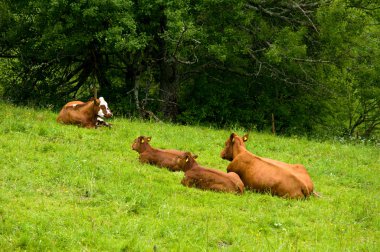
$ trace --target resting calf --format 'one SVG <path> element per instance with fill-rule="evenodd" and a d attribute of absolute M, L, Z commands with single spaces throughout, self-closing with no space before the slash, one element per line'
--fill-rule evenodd
<path fill-rule="evenodd" d="M 227 192 L 231 192 L 240 194 L 244 192 L 244 185 L 243 183 L 237 174 L 233 172 L 227 173 L 215 169 L 205 168 L 198 165 L 191 153 L 188 152 L 184 154 L 177 157 L 177 162 L 184 168 L 185 174 L 184 179 L 180 182 L 185 186 L 190 187 L 194 187 L 205 190 L 209 190 Z"/>
<path fill-rule="evenodd" d="M 183 168 L 180 164 L 176 163 L 176 157 L 185 153 L 185 152 L 177 150 L 164 150 L 151 147 L 149 143 L 151 141 L 151 137 L 140 136 L 134 140 L 131 148 L 139 153 L 139 159 L 141 163 L 148 163 L 159 167 L 163 167 L 167 168 L 172 171 L 179 171 Z"/>

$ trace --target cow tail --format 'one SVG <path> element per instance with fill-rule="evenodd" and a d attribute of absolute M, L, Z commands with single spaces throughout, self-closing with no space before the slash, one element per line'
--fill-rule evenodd
<path fill-rule="evenodd" d="M 301 189 L 302 193 L 306 199 L 307 198 L 314 192 L 312 191 L 310 191 L 304 182 L 302 182 L 302 186 Z"/>

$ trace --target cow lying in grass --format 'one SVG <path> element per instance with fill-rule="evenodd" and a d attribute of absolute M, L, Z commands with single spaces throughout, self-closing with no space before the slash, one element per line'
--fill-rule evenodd
<path fill-rule="evenodd" d="M 297 164 L 295 165 L 257 156 L 247 150 L 244 143 L 248 140 L 248 135 L 240 137 L 234 133 L 232 133 L 225 143 L 225 147 L 221 153 L 221 158 L 231 161 L 227 168 L 227 172 L 234 172 L 238 174 L 247 188 L 260 192 L 269 192 L 280 197 L 293 198 L 298 199 L 308 197 L 313 193 L 314 187 L 310 177 L 304 166 Z"/>
<path fill-rule="evenodd" d="M 148 163 L 159 167 L 163 167 L 167 168 L 171 171 L 179 171 L 184 169 L 180 164 L 176 162 L 176 157 L 185 153 L 185 152 L 177 150 L 167 150 L 159 149 L 151 147 L 149 143 L 151 141 L 151 137 L 140 136 L 134 140 L 131 148 L 139 153 L 139 159 L 141 163 Z"/>
<path fill-rule="evenodd" d="M 111 127 L 111 125 L 103 120 L 102 117 L 108 118 L 112 117 L 112 113 L 103 97 L 98 98 L 100 99 L 92 98 L 86 103 L 81 101 L 71 101 L 64 105 L 59 114 L 56 120 L 60 123 L 67 124 L 73 124 L 88 128 L 96 128 L 100 126 L 106 126 Z"/>
<path fill-rule="evenodd" d="M 190 187 L 194 187 L 205 190 L 211 190 L 216 191 L 237 193 L 240 194 L 244 192 L 244 184 L 236 173 L 232 172 L 228 173 L 223 172 L 219 170 L 201 167 L 195 160 L 191 153 L 187 152 L 177 157 L 177 161 L 183 168 L 185 172 L 184 179 L 180 182 L 185 186 Z"/>

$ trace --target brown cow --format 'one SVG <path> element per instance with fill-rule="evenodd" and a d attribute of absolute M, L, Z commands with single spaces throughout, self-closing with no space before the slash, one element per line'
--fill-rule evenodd
<path fill-rule="evenodd" d="M 177 162 L 180 166 L 184 167 L 185 175 L 181 183 L 185 186 L 190 187 L 194 187 L 205 190 L 209 190 L 227 192 L 231 192 L 240 194 L 244 192 L 244 185 L 239 176 L 235 172 L 226 173 L 216 169 L 205 168 L 200 166 L 195 160 L 190 152 L 186 152 L 186 153 L 177 157 Z"/>
<path fill-rule="evenodd" d="M 83 127 L 90 128 L 96 128 L 99 126 L 106 126 L 110 127 L 111 125 L 105 122 L 102 118 L 104 117 L 108 118 L 112 117 L 112 113 L 103 97 L 98 98 L 100 99 L 91 98 L 88 102 L 76 101 L 72 101 L 63 106 L 57 118 L 57 122 L 65 124 L 75 124 Z"/>
<path fill-rule="evenodd" d="M 227 168 L 227 172 L 234 172 L 238 174 L 247 188 L 260 192 L 270 192 L 274 195 L 289 198 L 304 198 L 309 196 L 313 193 L 314 187 L 309 175 L 304 166 L 299 164 L 289 164 L 275 160 L 260 157 L 253 154 L 247 150 L 244 143 L 248 140 L 248 135 L 243 136 L 242 138 L 234 133 L 232 133 L 225 143 L 225 147 L 221 153 L 221 158 L 232 161 Z"/>
<path fill-rule="evenodd" d="M 147 163 L 155 165 L 159 167 L 163 167 L 167 168 L 172 171 L 178 171 L 183 170 L 183 167 L 179 164 L 176 161 L 177 156 L 186 153 L 178 150 L 167 150 L 159 149 L 151 147 L 149 143 L 151 141 L 151 137 L 140 136 L 134 140 L 131 148 L 139 153 L 139 159 L 141 163 Z"/>

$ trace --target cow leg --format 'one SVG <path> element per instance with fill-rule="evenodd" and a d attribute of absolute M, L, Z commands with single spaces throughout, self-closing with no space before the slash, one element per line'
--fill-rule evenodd
<path fill-rule="evenodd" d="M 188 186 L 188 184 L 186 178 L 184 178 L 181 180 L 181 184 L 184 186 Z"/>
<path fill-rule="evenodd" d="M 102 118 L 98 117 L 97 118 L 96 124 L 96 128 L 98 127 L 105 126 L 110 128 L 113 126 L 109 123 L 105 122 Z"/>

